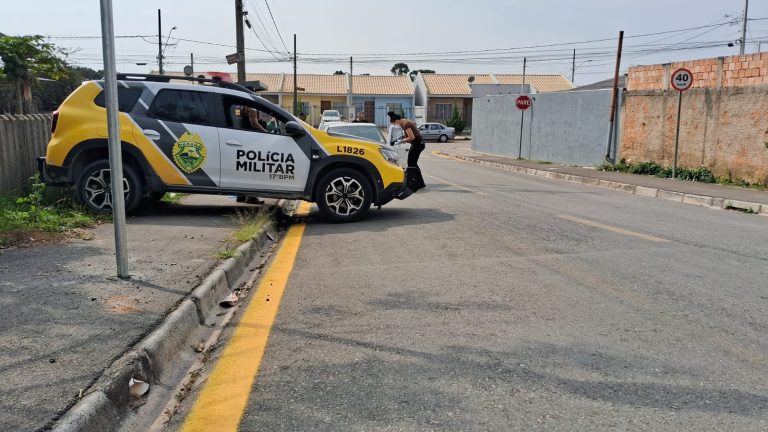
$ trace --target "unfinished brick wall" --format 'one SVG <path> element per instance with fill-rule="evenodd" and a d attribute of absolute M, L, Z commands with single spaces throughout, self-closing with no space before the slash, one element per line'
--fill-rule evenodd
<path fill-rule="evenodd" d="M 742 179 L 754 183 L 768 184 L 768 85 L 754 85 L 738 86 L 734 84 L 721 88 L 693 88 L 683 94 L 678 166 L 690 168 L 708 167 L 718 176 Z M 677 92 L 673 90 L 625 91 L 622 109 L 622 136 L 619 156 L 630 161 L 655 161 L 670 167 L 673 161 L 677 104 Z M 742 82 L 744 77 L 732 79 Z"/>
<path fill-rule="evenodd" d="M 761 53 L 677 62 L 669 64 L 661 64 L 630 67 L 628 72 L 627 91 L 644 90 L 669 90 L 671 73 L 680 68 L 688 68 L 694 76 L 694 82 L 692 88 L 710 88 L 735 87 L 768 84 L 768 52 Z"/>

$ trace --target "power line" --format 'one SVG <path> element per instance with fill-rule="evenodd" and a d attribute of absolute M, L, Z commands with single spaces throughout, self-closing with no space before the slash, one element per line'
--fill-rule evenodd
<path fill-rule="evenodd" d="M 279 38 L 286 52 L 290 51 L 287 47 L 283 39 L 280 31 L 277 25 L 274 17 L 271 10 L 268 0 L 265 0 L 265 3 L 270 16 Z"/>

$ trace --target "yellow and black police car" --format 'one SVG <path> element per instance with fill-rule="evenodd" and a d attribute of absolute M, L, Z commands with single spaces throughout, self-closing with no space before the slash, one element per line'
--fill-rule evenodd
<path fill-rule="evenodd" d="M 178 192 L 237 195 L 298 199 L 317 203 L 321 217 L 334 222 L 356 221 L 367 212 L 371 205 L 380 206 L 395 198 L 404 199 L 412 192 L 406 187 L 404 169 L 398 165 L 397 154 L 391 147 L 353 137 L 319 131 L 246 88 L 236 84 L 213 80 L 195 78 L 188 83 L 176 81 L 184 78 L 152 75 L 118 75 L 118 97 L 126 208 L 130 212 L 139 206 L 143 198 L 158 199 L 166 192 Z M 54 113 L 51 138 L 45 156 L 37 159 L 43 181 L 58 185 L 74 185 L 81 203 L 95 211 L 111 212 L 111 198 L 104 85 L 103 81 L 87 81 L 72 93 Z"/>

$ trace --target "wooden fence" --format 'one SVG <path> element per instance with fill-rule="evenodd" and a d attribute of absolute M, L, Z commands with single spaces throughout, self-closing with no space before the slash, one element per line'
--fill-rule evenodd
<path fill-rule="evenodd" d="M 51 114 L 33 114 L 29 115 L 0 115 L 0 195 L 21 190 L 28 178 L 34 175 L 37 171 L 37 157 L 45 155 L 47 145 L 51 135 L 50 130 L 52 118 Z"/>

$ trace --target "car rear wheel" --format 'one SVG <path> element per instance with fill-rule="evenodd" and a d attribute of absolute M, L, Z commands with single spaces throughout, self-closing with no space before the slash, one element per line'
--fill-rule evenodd
<path fill-rule="evenodd" d="M 440 138 L 438 138 L 440 142 L 444 143 L 448 141 L 448 136 L 444 134 L 443 134 L 438 137 Z"/>
<path fill-rule="evenodd" d="M 363 174 L 356 170 L 347 168 L 339 168 L 331 171 L 324 175 L 318 184 L 316 200 L 322 218 L 330 222 L 339 223 L 359 220 L 369 210 L 372 200 L 372 189 L 369 182 Z"/>
<path fill-rule="evenodd" d="M 80 175 L 76 184 L 76 194 L 80 203 L 92 211 L 100 213 L 108 213 L 112 211 L 111 173 L 108 160 L 99 160 L 87 165 Z M 126 165 L 123 168 L 123 183 L 125 202 L 125 209 L 127 213 L 134 211 L 140 204 L 142 196 L 140 179 L 130 166 Z"/>

